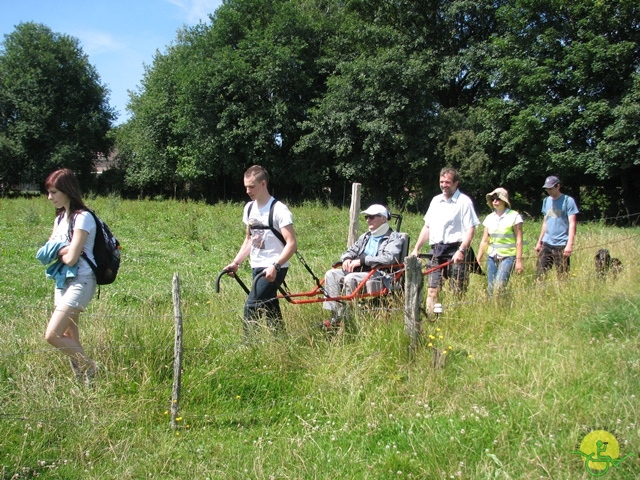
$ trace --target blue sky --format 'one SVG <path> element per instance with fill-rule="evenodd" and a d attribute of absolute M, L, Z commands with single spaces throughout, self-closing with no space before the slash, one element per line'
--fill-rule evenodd
<path fill-rule="evenodd" d="M 196 25 L 199 21 L 208 22 L 208 14 L 213 13 L 222 4 L 222 0 L 0 0 L 0 39 L 4 41 L 4 35 L 12 33 L 19 23 L 28 21 L 44 24 L 54 32 L 69 35 L 78 39 L 85 54 L 111 92 L 109 103 L 118 113 L 117 124 L 127 121 L 129 114 L 125 108 L 129 98 L 128 92 L 137 90 L 143 75 L 145 65 L 150 65 L 157 50 L 162 52 L 175 40 L 177 31 L 187 25 Z"/>

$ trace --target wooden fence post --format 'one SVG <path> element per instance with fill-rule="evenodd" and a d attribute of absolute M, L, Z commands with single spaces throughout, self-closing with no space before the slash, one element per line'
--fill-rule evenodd
<path fill-rule="evenodd" d="M 418 346 L 421 332 L 420 313 L 420 308 L 422 299 L 423 283 L 423 279 L 421 263 L 417 256 L 410 256 L 405 258 L 404 262 L 405 266 L 405 324 L 404 328 L 405 332 L 410 338 L 410 349 L 415 350 Z"/>
<path fill-rule="evenodd" d="M 182 363 L 182 319 L 180 293 L 180 283 L 178 274 L 174 273 L 172 286 L 174 310 L 175 326 L 174 357 L 174 379 L 172 392 L 171 413 L 171 428 L 174 429 L 177 427 L 177 420 L 179 408 L 181 381 Z"/>
<path fill-rule="evenodd" d="M 361 205 L 360 203 L 361 187 L 361 183 L 352 183 L 352 190 L 350 210 L 350 222 L 348 238 L 347 243 L 347 249 L 354 244 L 358 237 L 358 230 L 359 222 L 358 222 Z"/>

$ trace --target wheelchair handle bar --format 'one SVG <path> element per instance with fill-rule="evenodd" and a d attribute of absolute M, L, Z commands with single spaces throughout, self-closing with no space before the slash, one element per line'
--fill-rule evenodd
<path fill-rule="evenodd" d="M 223 276 L 230 273 L 232 274 L 231 276 L 235 279 L 248 296 L 249 290 L 245 284 L 239 277 L 238 275 L 232 272 L 231 271 L 231 270 L 226 269 L 221 272 L 218 275 L 216 279 L 215 292 L 218 293 L 220 292 L 220 281 Z"/>

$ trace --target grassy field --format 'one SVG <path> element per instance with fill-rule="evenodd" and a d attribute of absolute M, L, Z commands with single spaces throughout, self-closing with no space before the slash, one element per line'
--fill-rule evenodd
<path fill-rule="evenodd" d="M 231 278 L 223 278 L 220 294 L 215 294 L 215 276 L 234 256 L 244 234 L 240 221 L 241 205 L 143 201 L 97 198 L 87 201 L 113 229 L 123 245 L 124 259 L 118 281 L 103 288 L 82 318 L 80 329 L 85 348 L 104 367 L 94 389 L 76 384 L 64 356 L 45 343 L 43 333 L 52 309 L 53 286 L 34 254 L 48 238 L 53 220 L 53 207 L 44 198 L 0 200 L 1 276 L 0 321 L 6 333 L 0 338 L 0 478 L 39 478 L 366 479 L 406 478 L 429 479 L 591 479 L 578 450 L 584 437 L 594 430 L 607 430 L 619 443 L 620 455 L 636 454 L 606 471 L 604 478 L 638 479 L 640 439 L 640 292 L 639 285 L 640 229 L 618 229 L 595 223 L 580 224 L 570 279 L 559 283 L 553 274 L 544 282 L 535 282 L 533 253 L 527 253 L 524 274 L 512 280 L 510 294 L 494 302 L 485 296 L 485 277 L 474 275 L 467 296 L 457 303 L 446 290 L 442 298 L 446 311 L 436 323 L 425 323 L 425 333 L 451 349 L 444 369 L 432 369 L 433 352 L 425 346 L 412 356 L 404 333 L 402 301 L 391 300 L 378 309 L 357 309 L 351 332 L 329 339 L 315 326 L 326 317 L 319 305 L 283 305 L 288 335 L 277 338 L 264 331 L 253 346 L 242 345 L 241 314 L 245 295 Z M 317 204 L 293 206 L 300 251 L 317 275 L 321 275 L 345 248 L 348 211 Z M 184 325 L 184 366 L 179 429 L 170 429 L 174 326 L 171 283 L 174 273 L 179 273 Z M 599 280 L 594 273 L 593 256 L 603 246 L 623 261 L 624 270 L 616 280 Z M 309 290 L 314 282 L 294 257 L 287 282 L 293 290 Z M 420 215 L 405 215 L 403 227 L 415 240 L 422 224 Z M 528 241 L 535 242 L 540 224 L 527 223 Z M 245 264 L 241 273 L 246 281 L 250 272 Z"/>

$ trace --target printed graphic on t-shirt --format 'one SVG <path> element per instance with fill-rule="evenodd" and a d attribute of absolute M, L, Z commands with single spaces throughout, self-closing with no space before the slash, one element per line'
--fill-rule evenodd
<path fill-rule="evenodd" d="M 248 220 L 251 233 L 251 239 L 253 247 L 259 249 L 265 249 L 265 236 L 266 230 L 264 225 L 257 219 L 253 218 Z"/>
<path fill-rule="evenodd" d="M 553 207 L 549 209 L 547 213 L 547 217 L 550 218 L 558 218 L 562 216 L 563 212 L 562 213 L 562 208 L 557 209 L 552 206 Z"/>

